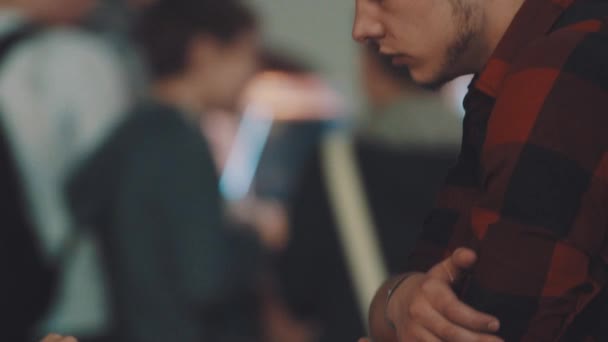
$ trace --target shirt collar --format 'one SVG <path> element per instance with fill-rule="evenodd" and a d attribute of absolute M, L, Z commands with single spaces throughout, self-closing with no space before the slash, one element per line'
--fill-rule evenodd
<path fill-rule="evenodd" d="M 536 39 L 549 32 L 552 27 L 561 15 L 575 0 L 526 0 L 520 9 L 483 70 L 478 76 L 474 84 L 476 88 L 492 97 L 496 97 L 498 92 L 513 61 L 522 49 Z"/>

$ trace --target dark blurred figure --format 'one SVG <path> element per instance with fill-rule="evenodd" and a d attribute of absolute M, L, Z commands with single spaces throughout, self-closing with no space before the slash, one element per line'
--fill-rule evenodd
<path fill-rule="evenodd" d="M 348 252 L 350 240 L 344 239 L 345 231 L 358 234 L 354 227 L 344 226 L 343 216 L 364 217 L 360 211 L 368 211 L 370 216 L 369 239 L 364 236 L 365 244 L 378 245 L 378 266 L 363 271 L 363 277 L 375 278 L 373 273 L 380 272 L 377 281 L 382 282 L 383 273 L 402 270 L 425 215 L 432 206 L 435 191 L 455 159 L 460 137 L 460 118 L 445 109 L 437 95 L 414 86 L 406 72 L 393 68 L 388 61 L 370 50 L 362 53 L 362 80 L 370 107 L 369 113 L 351 133 L 330 134 L 320 147 L 302 176 L 289 210 L 291 234 L 291 242 L 279 261 L 279 275 L 287 303 L 301 320 L 317 323 L 319 330 L 319 341 L 356 341 L 364 332 L 364 314 L 360 308 L 367 307 L 371 295 L 362 297 L 355 268 L 369 262 L 365 251 L 355 249 L 353 255 Z M 363 198 L 359 198 L 365 205 L 345 213 L 338 212 L 340 206 L 358 195 L 348 184 L 330 181 L 329 170 L 336 167 L 344 173 L 357 175 Z M 345 149 L 336 155 L 330 153 L 329 141 L 336 137 L 343 139 Z M 335 189 L 345 185 L 350 189 Z M 351 160 L 343 157 L 352 153 Z"/>
<path fill-rule="evenodd" d="M 202 114 L 215 109 L 232 109 L 243 86 L 256 69 L 258 37 L 255 17 L 238 1 L 168 1 L 151 6 L 142 16 L 136 32 L 153 77 L 150 98 L 137 106 L 129 117 L 74 177 L 68 191 L 72 209 L 80 224 L 94 227 L 100 235 L 107 264 L 118 336 L 115 340 L 133 342 L 255 341 L 258 327 L 255 288 L 261 249 L 254 232 L 226 228 L 218 188 L 218 176 L 207 144 L 198 128 Z"/>
<path fill-rule="evenodd" d="M 61 326 L 61 330 L 71 330 L 81 323 L 86 322 L 97 310 L 90 310 L 83 314 L 68 303 L 67 297 L 75 297 L 61 277 L 64 270 L 58 261 L 65 252 L 65 241 L 69 239 L 71 222 L 62 197 L 63 182 L 66 174 L 92 149 L 126 109 L 128 101 L 123 92 L 122 72 L 115 57 L 104 44 L 75 27 L 82 21 L 97 4 L 97 0 L 5 0 L 0 2 L 0 116 L 2 147 L 2 170 L 0 191 L 3 195 L 0 240 L 2 282 L 0 286 L 1 300 L 1 328 L 7 330 L 6 341 L 22 341 L 33 332 L 34 326 L 53 303 L 55 308 L 47 319 L 55 327 Z M 90 286 L 85 280 L 86 290 L 76 291 L 84 295 L 75 300 L 85 307 L 97 298 L 95 285 Z M 70 272 L 72 280 L 87 278 L 94 267 L 85 262 L 85 273 Z M 81 248 L 69 254 L 83 266 Z"/>

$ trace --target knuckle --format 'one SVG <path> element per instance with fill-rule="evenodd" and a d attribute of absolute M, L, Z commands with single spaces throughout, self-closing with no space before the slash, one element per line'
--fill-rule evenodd
<path fill-rule="evenodd" d="M 455 337 L 457 333 L 455 327 L 449 324 L 445 324 L 441 326 L 440 326 L 436 332 L 436 333 L 444 339 L 450 339 Z"/>
<path fill-rule="evenodd" d="M 410 317 L 414 319 L 420 319 L 422 316 L 424 312 L 425 308 L 424 304 L 419 300 L 416 300 L 409 306 L 408 311 Z"/>
<path fill-rule="evenodd" d="M 445 307 L 443 309 L 444 314 L 449 318 L 458 318 L 462 321 L 466 321 L 470 324 L 470 318 L 465 315 L 459 310 L 457 306 L 452 304 L 453 303 L 446 303 Z"/>
<path fill-rule="evenodd" d="M 416 305 L 415 307 L 413 304 L 408 307 L 408 314 L 411 319 L 417 319 L 419 312 Z"/>
<path fill-rule="evenodd" d="M 449 291 L 451 290 L 441 290 L 443 291 L 438 291 L 437 296 L 438 299 L 447 306 L 455 306 L 458 302 L 456 297 Z"/>
<path fill-rule="evenodd" d="M 454 306 L 448 303 L 445 303 L 443 304 L 437 308 L 437 311 L 443 316 L 451 321 L 464 322 L 462 323 L 466 322 L 466 319 L 465 319 L 463 314 L 457 310 Z"/>
<path fill-rule="evenodd" d="M 433 280 L 429 278 L 430 279 L 426 279 L 421 285 L 420 288 L 423 293 L 430 293 L 434 291 L 435 285 Z"/>

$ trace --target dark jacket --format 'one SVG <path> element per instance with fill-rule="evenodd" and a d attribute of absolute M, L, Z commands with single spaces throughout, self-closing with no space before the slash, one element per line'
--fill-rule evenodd
<path fill-rule="evenodd" d="M 255 299 L 252 294 L 259 252 L 258 244 L 252 236 L 227 229 L 223 220 L 216 173 L 207 145 L 194 124 L 190 124 L 178 110 L 164 105 L 148 103 L 141 106 L 124 122 L 101 149 L 75 174 L 68 188 L 68 195 L 72 210 L 80 225 L 94 228 L 100 237 L 110 281 L 117 328 L 120 340 L 132 342 L 175 341 L 252 341 L 256 333 Z"/>

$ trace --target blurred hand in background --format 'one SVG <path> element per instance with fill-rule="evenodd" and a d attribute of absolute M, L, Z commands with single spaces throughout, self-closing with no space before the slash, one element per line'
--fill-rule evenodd
<path fill-rule="evenodd" d="M 66 337 L 55 334 L 50 334 L 41 341 L 44 342 L 78 342 L 76 338 L 70 336 Z"/>

